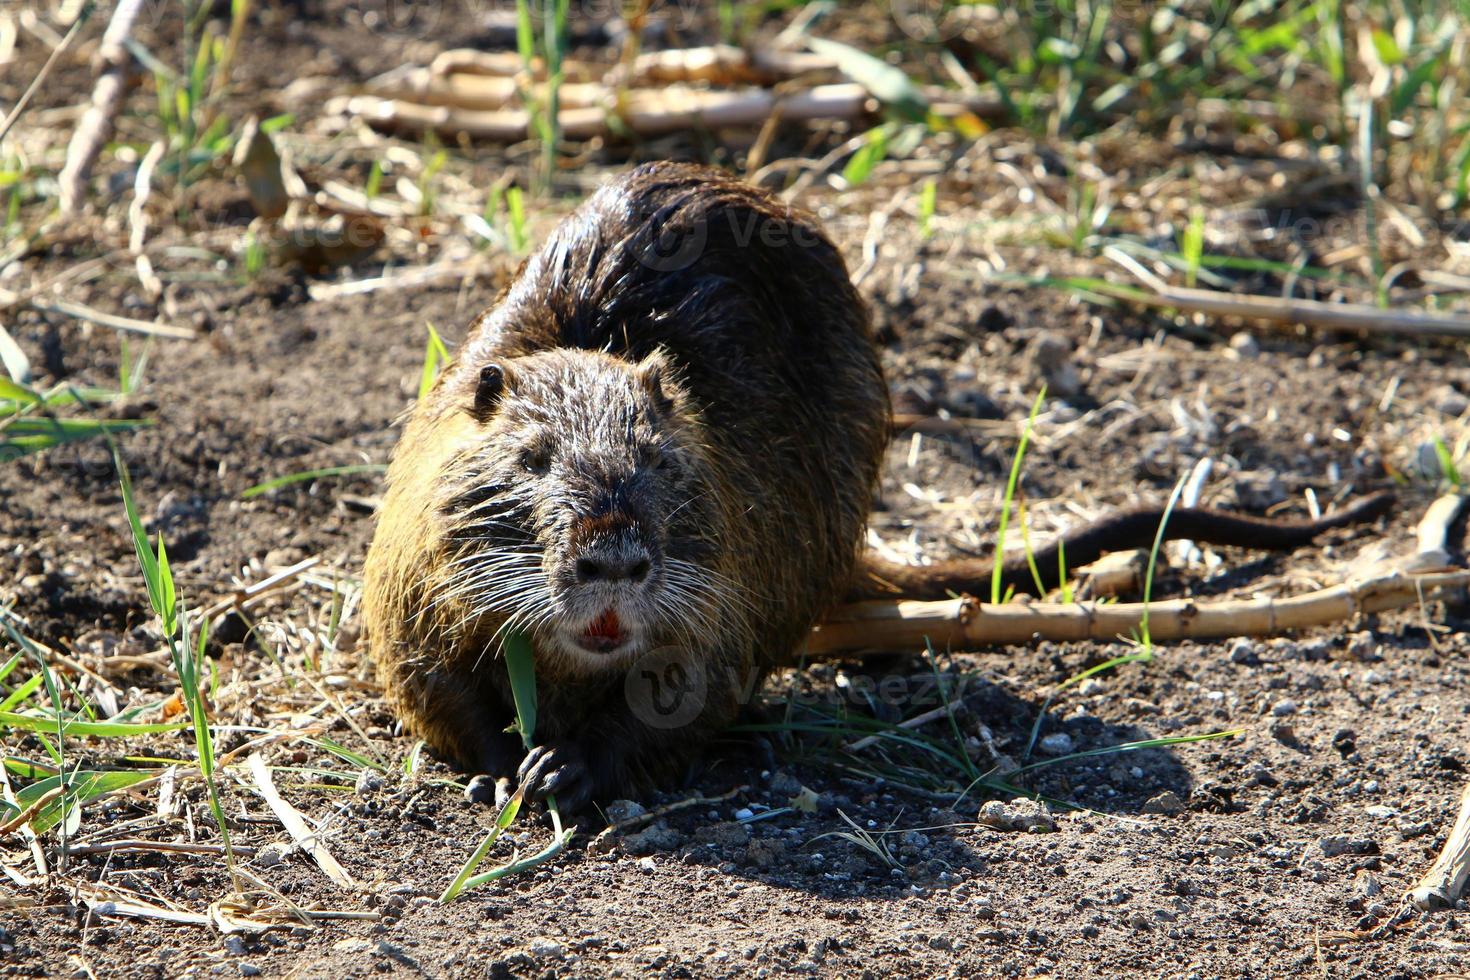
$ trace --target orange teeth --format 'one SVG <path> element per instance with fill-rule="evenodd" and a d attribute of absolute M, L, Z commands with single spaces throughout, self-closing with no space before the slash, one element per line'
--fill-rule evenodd
<path fill-rule="evenodd" d="M 621 623 L 615 610 L 610 607 L 588 628 L 588 636 L 610 639 L 615 639 L 621 635 Z"/>

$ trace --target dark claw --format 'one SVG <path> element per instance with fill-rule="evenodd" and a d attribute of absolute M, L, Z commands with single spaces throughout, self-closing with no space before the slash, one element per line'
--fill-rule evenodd
<path fill-rule="evenodd" d="M 527 754 L 518 771 L 518 779 L 528 801 L 541 802 L 550 794 L 556 797 L 559 809 L 570 813 L 579 810 L 590 801 L 592 788 L 591 773 L 580 750 L 572 746 L 564 745 L 538 747 Z"/>

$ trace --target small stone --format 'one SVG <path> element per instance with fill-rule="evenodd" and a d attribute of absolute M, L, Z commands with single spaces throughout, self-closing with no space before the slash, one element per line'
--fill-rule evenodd
<path fill-rule="evenodd" d="M 1108 687 L 1101 681 L 1096 678 L 1087 678 L 1078 686 L 1079 694 L 1083 696 L 1093 696 L 1105 693 Z"/>
<path fill-rule="evenodd" d="M 355 938 L 348 938 L 339 941 L 332 946 L 333 950 L 340 953 L 353 954 L 364 952 L 371 948 L 371 944 L 366 940 Z"/>
<path fill-rule="evenodd" d="M 656 869 L 656 865 L 654 860 L 651 856 L 640 858 L 637 863 L 637 867 L 643 872 L 647 874 L 653 873 Z"/>
<path fill-rule="evenodd" d="M 357 795 L 366 795 L 379 790 L 383 787 L 384 782 L 380 774 L 370 769 L 364 769 L 360 773 L 353 788 Z"/>
<path fill-rule="evenodd" d="M 1251 665 L 1259 663 L 1258 649 L 1256 644 L 1248 638 L 1239 638 L 1232 644 L 1229 654 L 1230 663 L 1245 665 Z"/>
<path fill-rule="evenodd" d="M 1143 806 L 1143 812 L 1148 813 L 1166 815 L 1177 815 L 1185 810 L 1185 804 L 1174 791 L 1165 791 L 1148 800 Z"/>
<path fill-rule="evenodd" d="M 1260 347 L 1256 338 L 1250 333 L 1242 331 L 1232 335 L 1229 342 L 1230 349 L 1242 358 L 1256 358 L 1260 353 Z"/>
<path fill-rule="evenodd" d="M 748 807 L 742 807 L 734 812 L 733 818 L 738 821 L 750 820 L 755 815 L 753 810 Z"/>
<path fill-rule="evenodd" d="M 1274 704 L 1271 709 L 1271 715 L 1278 717 L 1284 717 L 1289 716 L 1297 712 L 1298 708 L 1297 704 L 1292 700 L 1288 698 L 1279 701 Z"/>
<path fill-rule="evenodd" d="M 1396 811 L 1386 805 L 1379 804 L 1366 807 L 1366 813 L 1376 819 L 1383 820 L 1391 819 L 1396 815 Z"/>
<path fill-rule="evenodd" d="M 255 860 L 257 865 L 263 868 L 276 867 L 285 862 L 292 849 L 291 845 L 280 842 L 273 842 L 265 845 L 257 851 Z"/>
<path fill-rule="evenodd" d="M 1350 838 L 1339 835 L 1335 835 L 1322 838 L 1313 845 L 1323 857 L 1330 858 L 1346 854 L 1364 855 L 1380 853 L 1376 841 L 1366 838 Z"/>
<path fill-rule="evenodd" d="M 1372 898 L 1382 893 L 1382 888 L 1378 881 L 1367 871 L 1359 871 L 1355 877 L 1352 888 L 1353 895 L 1364 898 Z"/>
<path fill-rule="evenodd" d="M 1450 385 L 1444 385 L 1435 391 L 1431 396 L 1431 401 L 1435 409 L 1447 415 L 1458 417 L 1470 409 L 1470 398 Z"/>
<path fill-rule="evenodd" d="M 241 976 L 257 976 L 261 974 L 261 968 L 253 964 L 247 963 L 240 963 L 239 968 Z"/>
<path fill-rule="evenodd" d="M 1444 467 L 1440 457 L 1442 443 L 1435 441 L 1427 441 L 1418 445 L 1414 452 L 1413 466 L 1421 476 L 1431 479 L 1438 479 L 1444 476 Z"/>
<path fill-rule="evenodd" d="M 631 800 L 621 799 L 610 802 L 606 807 L 605 814 L 610 823 L 619 824 L 633 820 L 646 815 L 647 811 L 643 805 Z"/>
<path fill-rule="evenodd" d="M 1347 651 L 1349 655 L 1358 660 L 1366 662 L 1380 660 L 1379 646 L 1372 631 L 1364 630 L 1351 634 L 1348 639 Z"/>
<path fill-rule="evenodd" d="M 246 955 L 246 949 L 244 941 L 240 936 L 227 936 L 223 943 L 224 948 L 227 953 L 232 956 L 242 956 Z"/>
<path fill-rule="evenodd" d="M 978 816 L 979 823 L 1001 830 L 1036 832 L 1048 832 L 1056 829 L 1055 819 L 1043 803 L 1025 798 L 1016 798 L 1009 802 L 989 801 L 981 807 Z"/>
<path fill-rule="evenodd" d="M 695 833 L 695 839 L 701 843 L 732 847 L 743 847 L 749 842 L 751 834 L 749 827 L 738 822 L 728 821 L 698 828 Z"/>
<path fill-rule="evenodd" d="M 1368 669 L 1362 676 L 1363 683 L 1371 685 L 1386 683 L 1389 679 L 1385 674 L 1373 669 Z"/>
<path fill-rule="evenodd" d="M 1075 743 L 1073 737 L 1066 733 L 1053 733 L 1041 738 L 1038 744 L 1040 751 L 1048 755 L 1057 756 L 1069 754 L 1075 750 Z"/>
<path fill-rule="evenodd" d="M 529 949 L 530 953 L 538 959 L 551 959 L 560 960 L 565 958 L 566 949 L 563 944 L 547 937 L 537 937 L 530 942 Z"/>
<path fill-rule="evenodd" d="M 633 855 L 642 855 L 657 851 L 667 851 L 679 846 L 685 838 L 679 831 L 672 828 L 664 821 L 660 820 L 651 826 L 637 833 L 630 834 L 623 838 L 624 849 Z"/>

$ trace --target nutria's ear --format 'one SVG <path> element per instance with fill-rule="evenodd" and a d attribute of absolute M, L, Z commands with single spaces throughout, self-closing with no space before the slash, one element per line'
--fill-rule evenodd
<path fill-rule="evenodd" d="M 647 356 L 637 365 L 636 373 L 640 381 L 652 397 L 660 412 L 666 412 L 672 409 L 677 386 L 676 369 L 664 349 L 658 348 Z"/>
<path fill-rule="evenodd" d="M 505 370 L 499 363 L 491 363 L 484 366 L 479 370 L 476 382 L 473 410 L 476 415 L 483 419 L 493 412 L 498 405 L 505 387 Z"/>

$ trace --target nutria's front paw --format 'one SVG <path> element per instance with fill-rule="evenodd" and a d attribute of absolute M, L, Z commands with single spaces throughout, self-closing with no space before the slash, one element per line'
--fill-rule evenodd
<path fill-rule="evenodd" d="M 571 742 L 545 746 L 539 746 L 528 753 L 518 769 L 518 779 L 528 801 L 542 801 L 548 796 L 555 796 L 559 809 L 570 814 L 579 810 L 590 802 L 593 786 L 591 772 L 582 749 Z"/>

